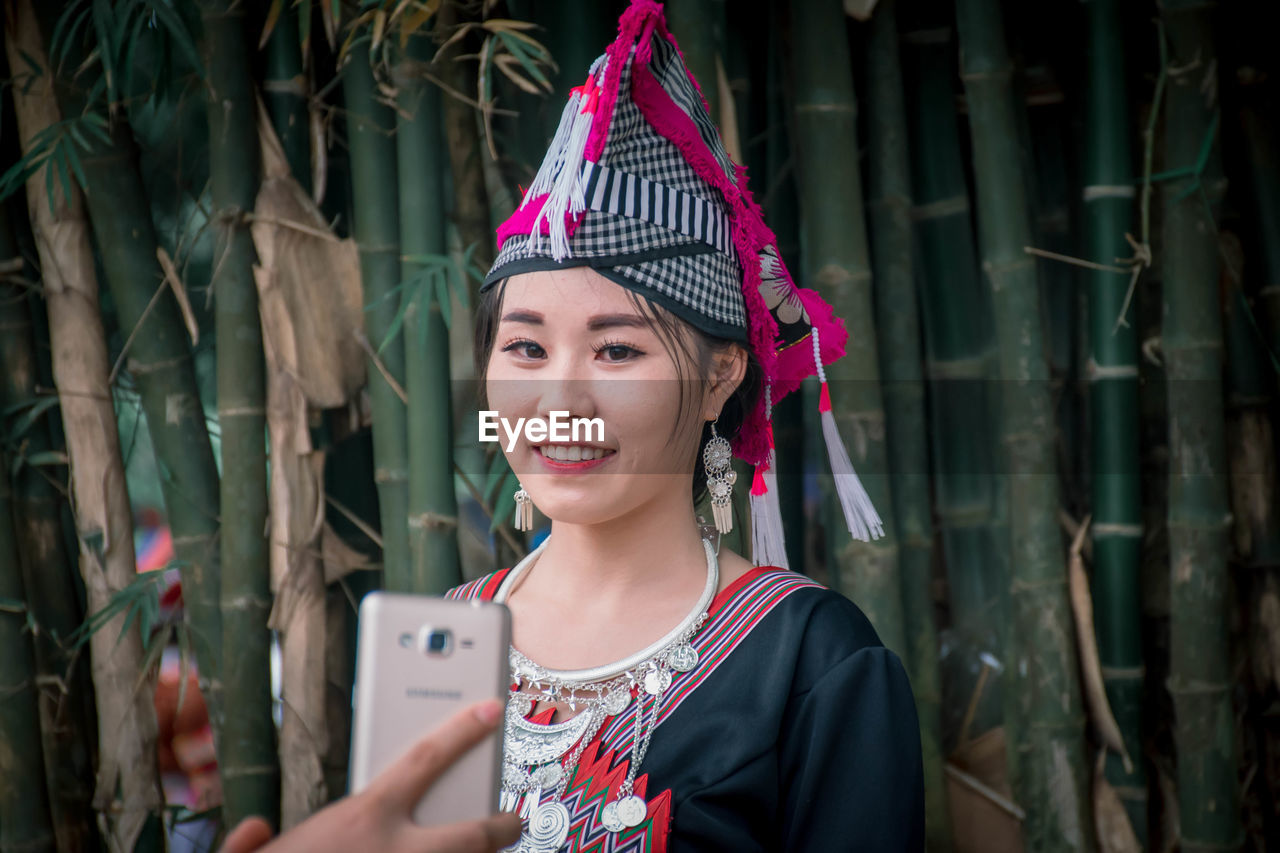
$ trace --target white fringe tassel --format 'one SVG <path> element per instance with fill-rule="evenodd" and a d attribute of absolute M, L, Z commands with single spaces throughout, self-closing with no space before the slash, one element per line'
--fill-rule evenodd
<path fill-rule="evenodd" d="M 526 195 L 529 200 L 545 194 L 549 196 L 532 225 L 530 239 L 534 248 L 541 250 L 541 223 L 547 221 L 552 256 L 557 262 L 570 255 L 566 216 L 577 216 L 586 209 L 584 177 L 582 171 L 586 145 L 594 119 L 594 88 L 591 95 L 579 90 L 572 94 L 563 112 L 555 135 L 536 176 Z M 595 88 L 596 75 L 603 57 L 593 64 L 587 83 Z"/>
<path fill-rule="evenodd" d="M 757 496 L 753 487 L 749 498 L 752 535 L 752 559 L 755 566 L 775 566 L 785 569 L 790 569 L 785 548 L 784 530 L 782 521 L 775 468 L 776 456 L 771 448 L 766 469 L 761 478 L 765 487 L 764 493 Z"/>
<path fill-rule="evenodd" d="M 840 436 L 833 414 L 829 409 L 821 413 L 821 422 L 836 490 L 850 534 L 853 538 L 863 541 L 882 537 L 884 533 L 882 522 L 854 469 Z"/>
<path fill-rule="evenodd" d="M 810 331 L 816 372 L 821 383 L 820 417 L 835 487 L 850 534 L 853 538 L 864 541 L 882 537 L 884 533 L 882 521 L 856 473 L 840 435 L 831 408 L 827 380 L 820 353 L 820 342 L 818 330 L 815 325 Z"/>

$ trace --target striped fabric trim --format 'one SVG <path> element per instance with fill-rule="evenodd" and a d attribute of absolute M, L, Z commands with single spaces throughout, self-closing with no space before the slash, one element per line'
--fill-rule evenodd
<path fill-rule="evenodd" d="M 669 229 L 701 241 L 732 258 L 735 254 L 732 240 L 731 223 L 719 206 L 697 196 L 603 164 L 585 161 L 582 168 L 585 185 L 585 201 L 588 209 L 636 219 Z"/>
<path fill-rule="evenodd" d="M 719 666 L 761 620 L 775 607 L 794 592 L 809 588 L 823 589 L 823 585 L 792 571 L 774 568 L 758 568 L 747 574 L 732 587 L 727 588 L 713 605 L 709 619 L 691 642 L 699 654 L 699 664 L 687 673 L 675 673 L 659 714 L 658 725 L 662 724 Z M 620 753 L 629 750 L 634 739 L 637 711 L 642 709 L 646 720 L 652 712 L 654 698 L 637 687 L 632 690 L 639 695 L 638 701 L 630 704 L 627 710 L 612 719 L 597 737 L 602 749 Z M 490 600 L 510 570 L 504 569 L 463 585 L 448 593 L 448 597 L 462 599 L 479 598 Z"/>
<path fill-rule="evenodd" d="M 744 579 L 748 582 L 716 610 L 691 643 L 699 653 L 699 664 L 689 672 L 675 674 L 659 714 L 658 725 L 662 724 L 718 667 L 761 620 L 776 606 L 794 592 L 808 588 L 824 588 L 821 584 L 795 572 L 779 569 L 763 569 Z M 647 719 L 652 710 L 654 698 L 641 691 L 640 701 L 632 704 L 627 711 L 610 721 L 600 735 L 603 748 L 617 751 L 629 749 L 635 734 L 637 708 L 642 707 Z"/>

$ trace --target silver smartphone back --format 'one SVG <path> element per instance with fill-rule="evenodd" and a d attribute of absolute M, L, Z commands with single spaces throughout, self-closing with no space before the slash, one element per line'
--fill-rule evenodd
<path fill-rule="evenodd" d="M 458 709 L 488 698 L 506 699 L 509 683 L 510 613 L 504 605 L 477 601 L 459 601 L 423 596 L 371 592 L 359 607 L 356 678 L 353 693 L 354 717 L 349 789 L 356 793 L 425 734 Z M 415 822 L 423 826 L 484 818 L 497 813 L 503 743 L 500 731 L 469 752 L 438 779 L 414 811 Z"/>

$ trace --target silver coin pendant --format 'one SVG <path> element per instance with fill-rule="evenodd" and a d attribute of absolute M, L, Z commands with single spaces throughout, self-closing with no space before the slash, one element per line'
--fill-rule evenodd
<path fill-rule="evenodd" d="M 647 807 L 645 801 L 638 796 L 632 795 L 618 801 L 618 818 L 628 827 L 635 827 L 645 820 L 647 813 Z"/>
<path fill-rule="evenodd" d="M 613 691 L 606 696 L 602 705 L 603 709 L 607 715 L 614 716 L 622 712 L 629 706 L 632 697 L 629 690 L 620 688 Z"/>
<path fill-rule="evenodd" d="M 538 787 L 544 789 L 553 789 L 560 783 L 564 776 L 564 771 L 563 766 L 557 762 L 542 766 L 533 773 L 533 783 Z"/>
<path fill-rule="evenodd" d="M 670 671 L 664 668 L 649 671 L 644 678 L 644 688 L 649 695 L 657 696 L 665 692 L 670 686 L 672 680 L 672 676 Z"/>
<path fill-rule="evenodd" d="M 693 669 L 699 661 L 699 655 L 697 651 L 691 644 L 686 643 L 678 646 L 669 654 L 668 661 L 671 667 L 678 672 L 687 672 Z"/>
<path fill-rule="evenodd" d="M 607 831 L 615 833 L 620 831 L 626 827 L 618 815 L 618 801 L 611 801 L 603 807 L 600 820 L 601 824 Z"/>

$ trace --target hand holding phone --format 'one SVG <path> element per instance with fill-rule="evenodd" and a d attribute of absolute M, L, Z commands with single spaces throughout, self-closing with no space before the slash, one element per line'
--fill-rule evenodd
<path fill-rule="evenodd" d="M 374 784 L 375 776 L 398 760 L 423 733 L 433 729 L 466 705 L 491 698 L 505 704 L 509 683 L 510 614 L 505 606 L 494 603 L 372 592 L 360 604 L 350 785 L 354 794 Z M 500 737 L 490 737 L 443 772 L 438 782 L 413 807 L 414 820 L 422 826 L 483 819 L 498 813 L 502 745 Z"/>
<path fill-rule="evenodd" d="M 506 813 L 476 821 L 456 822 L 425 828 L 414 823 L 411 810 L 445 770 L 494 731 L 503 714 L 501 702 L 490 700 L 462 709 L 413 746 L 359 794 L 339 800 L 272 841 L 270 827 L 261 817 L 244 820 L 228 835 L 220 853 L 347 853 L 352 850 L 378 850 L 387 853 L 440 853 L 469 851 L 491 853 L 517 842 L 522 827 L 517 815 Z"/>

